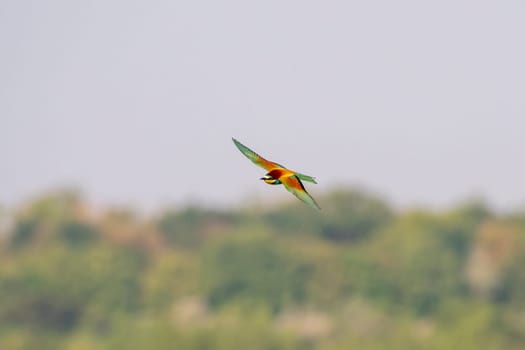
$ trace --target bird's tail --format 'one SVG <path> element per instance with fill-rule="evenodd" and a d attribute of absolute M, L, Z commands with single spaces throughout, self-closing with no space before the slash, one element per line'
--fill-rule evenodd
<path fill-rule="evenodd" d="M 296 176 L 301 180 L 311 182 L 315 184 L 317 184 L 315 178 L 310 176 L 298 173 L 296 173 Z"/>

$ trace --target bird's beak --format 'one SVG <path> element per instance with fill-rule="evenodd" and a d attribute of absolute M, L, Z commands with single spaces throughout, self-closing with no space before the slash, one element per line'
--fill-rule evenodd
<path fill-rule="evenodd" d="M 258 180 L 265 180 L 265 178 L 263 177 Z"/>

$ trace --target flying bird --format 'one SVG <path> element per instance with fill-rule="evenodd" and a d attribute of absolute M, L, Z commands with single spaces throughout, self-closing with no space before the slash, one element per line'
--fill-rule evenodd
<path fill-rule="evenodd" d="M 237 148 L 249 159 L 254 163 L 268 171 L 264 177 L 259 179 L 262 180 L 266 183 L 272 185 L 277 185 L 282 184 L 285 188 L 299 199 L 309 205 L 315 208 L 320 209 L 320 208 L 313 198 L 307 192 L 301 180 L 311 182 L 317 184 L 314 178 L 291 170 L 277 163 L 269 161 L 247 147 L 234 138 L 232 139 Z"/>

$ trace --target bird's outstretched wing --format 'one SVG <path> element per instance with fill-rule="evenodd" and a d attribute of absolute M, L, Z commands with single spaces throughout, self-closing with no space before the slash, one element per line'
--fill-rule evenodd
<path fill-rule="evenodd" d="M 232 138 L 233 141 L 237 148 L 249 159 L 254 163 L 259 166 L 267 170 L 270 170 L 276 168 L 284 168 L 283 166 L 273 162 L 269 161 L 262 157 L 252 150 L 245 146 L 234 138 Z"/>
<path fill-rule="evenodd" d="M 283 184 L 287 190 L 293 194 L 299 199 L 309 205 L 315 208 L 320 209 L 319 205 L 315 201 L 308 193 L 300 180 L 296 175 L 288 176 L 280 179 Z"/>

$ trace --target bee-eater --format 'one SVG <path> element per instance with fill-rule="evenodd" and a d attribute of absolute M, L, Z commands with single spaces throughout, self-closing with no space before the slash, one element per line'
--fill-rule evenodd
<path fill-rule="evenodd" d="M 249 159 L 254 163 L 268 171 L 264 177 L 259 179 L 262 180 L 266 183 L 272 185 L 276 185 L 283 184 L 285 188 L 299 199 L 309 205 L 318 209 L 320 208 L 313 198 L 309 195 L 301 181 L 301 180 L 310 182 L 317 183 L 314 178 L 288 169 L 281 165 L 267 160 L 239 142 L 234 137 L 232 139 L 237 148 Z"/>

